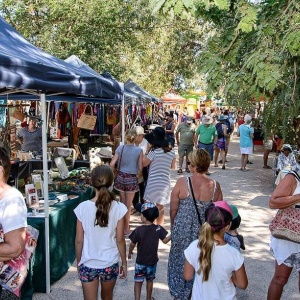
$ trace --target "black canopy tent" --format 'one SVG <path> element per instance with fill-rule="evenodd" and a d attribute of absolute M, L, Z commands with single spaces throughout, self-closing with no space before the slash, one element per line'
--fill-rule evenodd
<path fill-rule="evenodd" d="M 78 57 L 76 55 L 72 55 L 66 59 L 65 60 L 65 61 L 82 70 L 84 70 L 93 74 L 96 76 L 100 76 L 106 78 L 110 80 L 114 80 L 116 81 L 112 75 L 108 72 L 103 73 L 105 74 L 100 74 L 90 67 Z M 130 103 L 133 101 L 142 101 L 143 99 L 142 95 L 140 93 L 136 93 L 124 87 L 124 95 L 125 103 Z"/>
<path fill-rule="evenodd" d="M 146 91 L 143 89 L 131 79 L 128 79 L 124 84 L 124 89 L 133 93 L 140 95 L 140 98 L 150 101 L 155 102 L 161 102 L 161 100 L 150 94 Z"/>
<path fill-rule="evenodd" d="M 24 96 L 29 94 L 38 95 L 41 102 L 42 114 L 42 120 L 46 120 L 46 96 L 50 95 L 65 94 L 69 94 L 75 96 L 80 96 L 85 99 L 88 96 L 96 97 L 108 100 L 122 101 L 124 88 L 120 83 L 91 73 L 85 70 L 81 70 L 45 52 L 31 44 L 12 27 L 0 17 L 0 93 L 3 95 L 17 93 L 20 100 Z M 50 293 L 50 273 L 49 250 L 49 216 L 47 162 L 47 145 L 46 134 L 43 134 L 43 165 L 44 187 L 45 213 L 45 238 L 46 260 L 46 292 Z M 42 127 L 43 132 L 46 133 L 46 122 L 43 122 Z"/>

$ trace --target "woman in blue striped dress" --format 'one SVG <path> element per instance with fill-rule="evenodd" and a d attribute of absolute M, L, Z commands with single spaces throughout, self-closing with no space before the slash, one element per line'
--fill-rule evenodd
<path fill-rule="evenodd" d="M 170 168 L 175 169 L 176 165 L 176 158 L 174 150 L 172 150 L 170 143 L 165 135 L 165 130 L 161 127 L 156 127 L 153 131 L 145 136 L 145 138 L 151 146 L 151 147 L 146 156 L 143 160 L 143 166 L 149 166 L 149 173 L 146 187 L 144 197 L 144 201 L 149 202 L 155 203 L 159 210 L 159 216 L 156 221 L 158 225 L 163 225 L 164 221 L 164 205 L 170 203 L 170 193 L 171 189 L 170 178 Z"/>

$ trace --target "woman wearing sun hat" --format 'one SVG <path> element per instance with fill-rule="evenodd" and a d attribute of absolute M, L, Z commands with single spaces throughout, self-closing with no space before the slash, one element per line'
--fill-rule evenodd
<path fill-rule="evenodd" d="M 159 210 L 159 216 L 157 219 L 157 225 L 163 225 L 164 221 L 164 205 L 169 203 L 170 199 L 170 192 L 171 188 L 170 179 L 170 168 L 175 169 L 176 163 L 176 158 L 175 153 L 170 144 L 165 134 L 165 131 L 163 127 L 158 126 L 150 133 L 145 136 L 145 138 L 151 146 L 151 147 L 147 154 L 143 160 L 143 166 L 149 166 L 149 172 L 145 191 L 144 196 L 144 201 L 151 202 L 156 204 Z"/>

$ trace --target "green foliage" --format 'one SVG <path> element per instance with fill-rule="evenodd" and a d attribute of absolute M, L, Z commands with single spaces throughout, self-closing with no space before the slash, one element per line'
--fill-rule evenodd
<path fill-rule="evenodd" d="M 101 73 L 107 70 L 119 80 L 124 81 L 131 78 L 147 90 L 158 97 L 173 86 L 177 75 L 181 75 L 188 79 L 193 77 L 195 73 L 194 59 L 197 46 L 194 42 L 202 39 L 201 25 L 193 18 L 179 19 L 175 16 L 171 17 L 154 16 L 147 0 L 131 1 L 107 0 L 92 0 L 88 1 L 78 0 L 25 0 L 21 1 L 9 0 L 2 0 L 0 4 L 0 14 L 32 43 L 46 51 L 62 59 L 68 58 L 73 53 L 95 70 Z M 191 7 L 193 1 L 183 0 L 185 7 Z M 176 6 L 176 10 L 181 10 L 180 6 Z"/>

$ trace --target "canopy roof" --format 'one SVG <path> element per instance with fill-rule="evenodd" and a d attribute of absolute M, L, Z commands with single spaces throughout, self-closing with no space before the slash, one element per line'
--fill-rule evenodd
<path fill-rule="evenodd" d="M 104 77 L 97 73 L 97 75 L 89 70 L 80 69 L 39 49 L 30 43 L 23 37 L 12 27 L 0 17 L 0 93 L 3 94 L 18 92 L 24 92 L 28 94 L 36 94 L 43 93 L 47 94 L 60 93 L 67 93 L 71 95 L 79 95 L 92 96 L 109 100 L 117 100 L 121 102 L 123 93 L 123 86 L 118 82 Z"/>
<path fill-rule="evenodd" d="M 157 102 L 161 102 L 161 100 L 150 94 L 146 91 L 143 89 L 132 80 L 130 79 L 128 79 L 124 84 L 124 89 L 131 92 L 135 94 L 138 94 L 140 98 L 141 99 L 149 101 Z"/>

